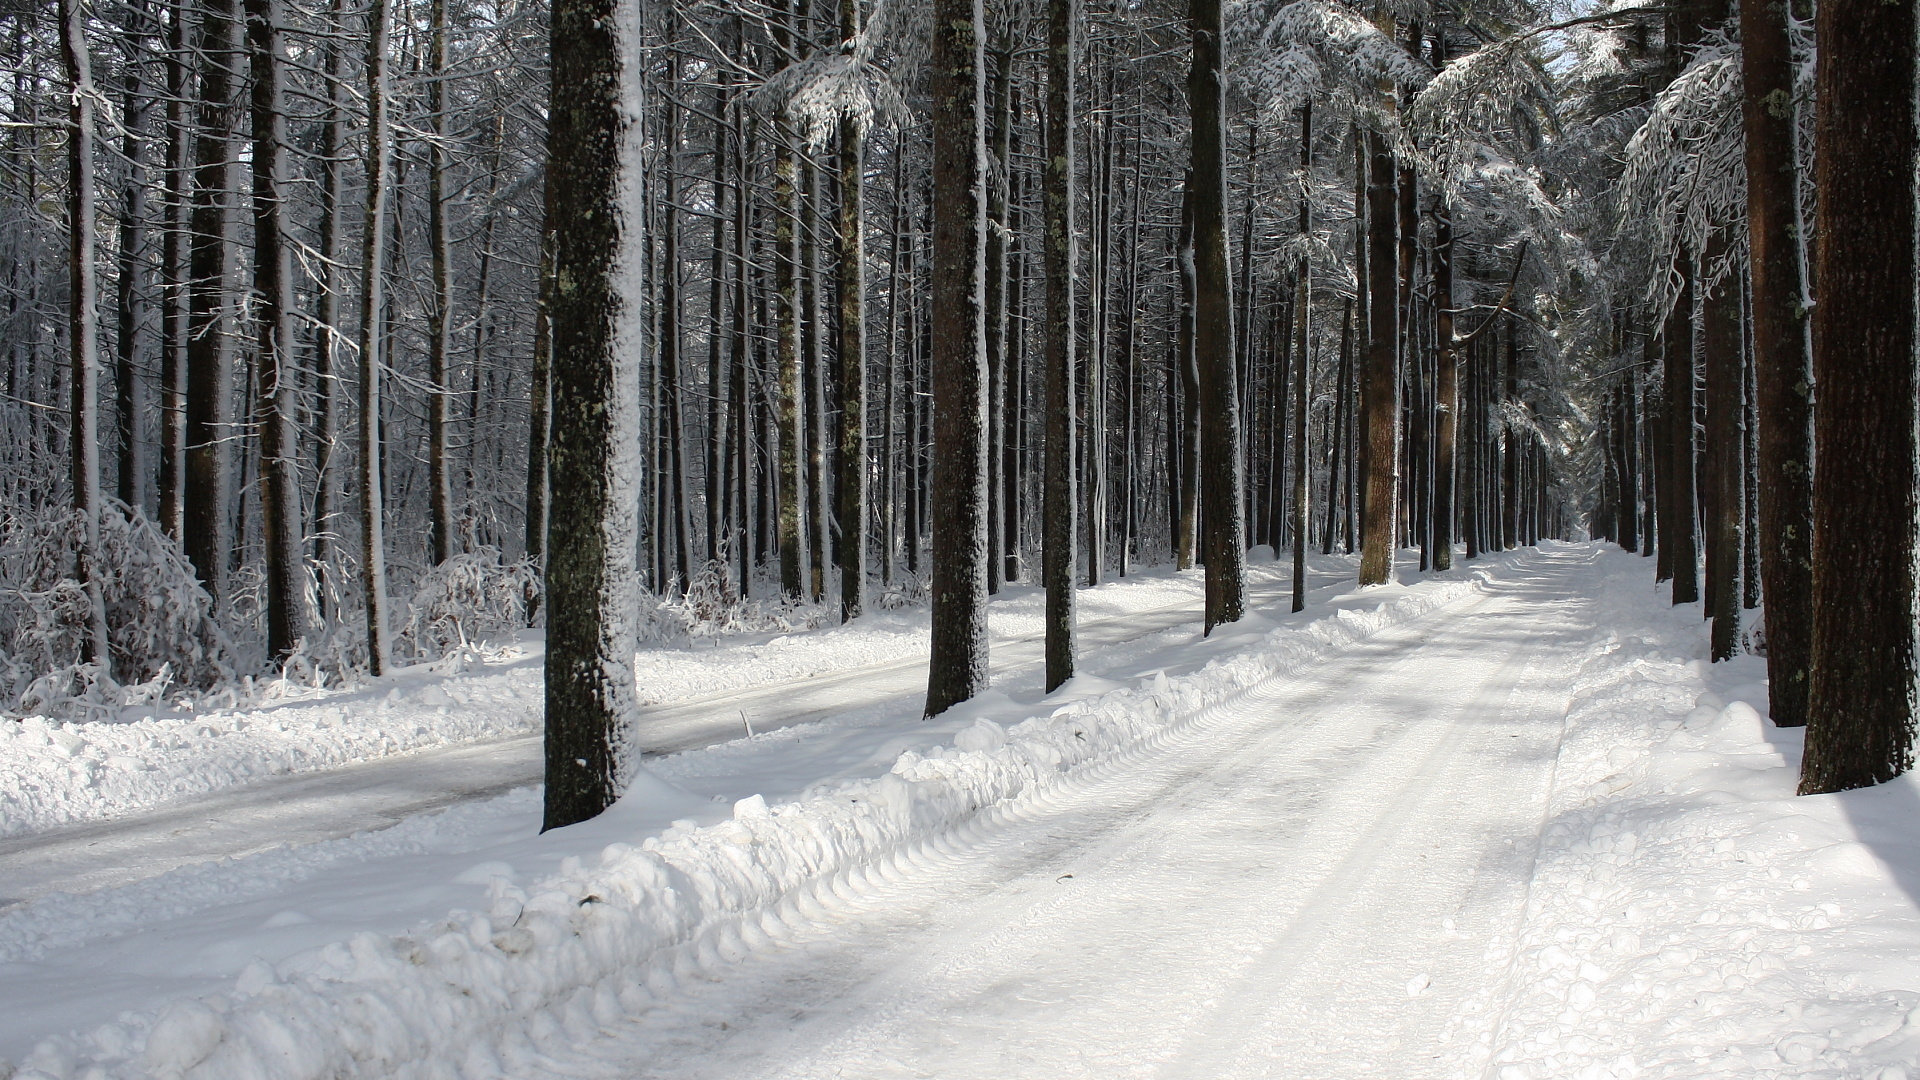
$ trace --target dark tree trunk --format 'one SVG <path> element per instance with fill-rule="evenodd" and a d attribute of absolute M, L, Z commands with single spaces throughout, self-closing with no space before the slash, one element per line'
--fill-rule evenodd
<path fill-rule="evenodd" d="M 161 364 L 158 505 L 160 524 L 168 536 L 185 542 L 186 409 L 190 314 L 191 273 L 189 266 L 192 165 L 191 68 L 188 61 L 189 48 L 197 35 L 189 31 L 190 0 L 178 0 L 170 5 L 167 50 L 167 96 L 166 227 L 161 256 Z"/>
<path fill-rule="evenodd" d="M 935 0 L 931 77 L 933 156 L 932 351 L 930 356 L 935 417 L 932 469 L 932 631 L 926 716 L 936 715 L 984 690 L 989 679 L 986 610 L 986 423 L 983 279 L 985 215 L 980 170 L 985 154 L 983 119 L 982 0 Z"/>
<path fill-rule="evenodd" d="M 1294 344 L 1293 488 L 1292 545 L 1292 611 L 1303 611 L 1306 601 L 1307 579 L 1306 554 L 1310 519 L 1308 422 L 1310 407 L 1310 338 L 1311 260 L 1302 257 L 1297 265 L 1298 287 L 1293 324 Z M 1311 182 L 1313 124 L 1311 102 L 1301 107 L 1301 176 L 1303 185 Z M 1311 228 L 1310 202 L 1304 189 L 1298 207 L 1297 231 L 1304 240 Z M 1276 467 L 1279 459 L 1280 441 L 1276 431 Z M 1275 386 L 1274 392 L 1277 397 L 1285 393 L 1285 386 Z"/>
<path fill-rule="evenodd" d="M 1815 428 L 1813 634 L 1806 748 L 1799 791 L 1810 795 L 1882 783 L 1912 768 L 1915 715 L 1915 554 L 1916 472 L 1915 259 L 1914 4 L 1871 0 L 1823 0 L 1818 13 L 1817 190 L 1846 196 L 1820 199 L 1816 227 L 1820 300 L 1814 315 Z"/>
<path fill-rule="evenodd" d="M 804 388 L 801 360 L 798 293 L 799 264 L 797 167 L 791 127 L 781 118 L 773 124 L 775 245 L 774 268 L 778 375 L 776 412 L 779 435 L 778 536 L 783 594 L 797 600 L 803 591 L 805 518 L 803 438 L 800 409 Z M 788 53 L 791 34 L 785 2 L 776 6 L 773 23 L 776 48 L 783 54 Z"/>
<path fill-rule="evenodd" d="M 1732 660 L 1739 648 L 1739 585 L 1743 554 L 1744 378 L 1737 272 L 1730 269 L 1705 295 L 1702 346 L 1705 361 L 1706 407 L 1705 453 L 1702 479 L 1706 542 L 1706 616 L 1712 620 L 1712 656 L 1715 661 Z M 1709 243 L 1703 264 L 1710 265 L 1724 256 L 1726 240 L 1718 236 Z"/>
<path fill-rule="evenodd" d="M 1455 483 L 1460 343 L 1456 340 L 1454 310 L 1453 275 L 1454 241 L 1451 212 L 1444 195 L 1434 196 L 1435 243 L 1433 267 L 1438 346 L 1435 411 L 1437 415 L 1432 514 L 1434 570 L 1451 570 L 1455 518 Z"/>
<path fill-rule="evenodd" d="M 1670 520 L 1661 523 L 1660 534 L 1671 548 L 1672 602 L 1676 605 L 1699 601 L 1696 511 L 1695 373 L 1693 351 L 1692 270 L 1685 257 L 1680 264 L 1680 293 L 1663 329 L 1665 416 L 1668 428 L 1668 496 L 1663 502 Z"/>
<path fill-rule="evenodd" d="M 247 29 L 253 68 L 252 107 L 252 150 L 258 361 L 261 472 L 269 655 L 277 661 L 291 653 L 306 634 L 306 597 L 296 417 L 296 295 L 287 225 L 287 126 L 284 108 L 286 77 L 276 0 L 247 0 Z"/>
<path fill-rule="evenodd" d="M 1225 210 L 1225 146 L 1221 0 L 1191 0 L 1189 11 L 1194 50 L 1187 89 L 1191 113 L 1194 228 L 1194 354 L 1199 373 L 1204 461 L 1200 477 L 1206 575 L 1205 630 L 1240 619 L 1244 612 L 1244 522 L 1240 426 Z"/>
<path fill-rule="evenodd" d="M 1045 613 L 1046 691 L 1051 692 L 1073 675 L 1076 659 L 1074 570 L 1076 562 L 1077 512 L 1075 444 L 1074 269 L 1077 257 L 1074 224 L 1072 122 L 1074 111 L 1078 16 L 1076 0 L 1048 0 L 1047 83 L 1044 118 L 1047 154 L 1043 172 L 1045 309 L 1044 322 L 1046 380 L 1045 465 L 1042 511 L 1042 574 L 1046 592 Z"/>
<path fill-rule="evenodd" d="M 637 513 L 634 458 L 638 444 L 637 316 L 619 283 L 641 223 L 627 218 L 627 187 L 633 166 L 621 152 L 632 120 L 622 106 L 622 68 L 634 59 L 619 27 L 634 16 L 617 0 L 556 0 L 553 6 L 548 178 L 554 240 L 551 479 L 555 490 L 567 493 L 551 507 L 547 579 L 549 613 L 546 657 L 545 800 L 543 831 L 595 817 L 617 798 L 622 768 L 618 753 L 633 720 L 634 584 Z"/>
<path fill-rule="evenodd" d="M 320 222 L 318 232 L 319 262 L 315 284 L 316 325 L 314 339 L 313 390 L 316 401 L 312 437 L 316 451 L 312 521 L 312 560 L 325 574 L 334 537 L 335 489 L 333 474 L 337 435 L 336 387 L 338 380 L 342 315 L 341 295 L 345 275 L 344 228 L 345 203 L 346 55 L 346 0 L 331 0 L 326 27 L 336 38 L 326 43 L 327 109 L 321 134 Z M 330 590 L 319 590 L 321 620 L 329 618 L 326 599 Z"/>
<path fill-rule="evenodd" d="M 205 6 L 199 34 L 201 61 L 201 114 L 196 149 L 196 171 L 189 270 L 191 278 L 187 376 L 185 505 L 183 528 L 184 549 L 219 612 L 226 609 L 226 565 L 235 547 L 231 525 L 233 420 L 232 395 L 235 244 L 230 236 L 237 192 L 235 150 L 241 115 L 236 74 L 242 67 L 241 21 L 236 0 L 213 0 Z"/>
<path fill-rule="evenodd" d="M 1398 338 L 1396 203 L 1394 163 L 1386 138 L 1376 131 L 1367 135 L 1369 158 L 1367 189 L 1368 263 L 1366 285 L 1369 318 L 1368 353 L 1361 389 L 1365 447 L 1364 504 L 1361 526 L 1362 554 L 1358 580 L 1361 585 L 1385 584 L 1391 577 L 1394 548 L 1399 455 L 1400 384 L 1396 348 Z"/>
<path fill-rule="evenodd" d="M 1783 6 L 1778 0 L 1740 0 L 1753 335 L 1757 421 L 1759 543 L 1765 592 L 1770 715 L 1779 727 L 1806 724 L 1811 616 L 1812 547 L 1812 373 L 1798 223 L 1793 94 L 1794 71 Z"/>
<path fill-rule="evenodd" d="M 117 491 L 120 501 L 132 510 L 145 508 L 149 471 L 144 424 L 146 397 L 143 386 L 142 342 L 147 330 L 148 280 L 146 244 L 148 208 L 147 132 L 150 100 L 142 87 L 143 59 L 138 54 L 150 46 L 144 3 L 128 5 L 130 53 L 122 68 L 122 153 L 128 171 L 121 204 L 116 312 L 115 372 L 117 415 Z"/>
<path fill-rule="evenodd" d="M 430 0 L 427 75 L 431 138 L 428 147 L 428 222 L 432 283 L 432 325 L 429 337 L 429 503 L 431 559 L 437 566 L 454 554 L 452 481 L 448 444 L 452 395 L 450 364 L 453 329 L 453 289 L 446 188 L 449 155 L 446 142 L 448 19 L 447 0 Z"/>
<path fill-rule="evenodd" d="M 368 106 L 365 219 L 362 233 L 363 281 L 359 339 L 361 370 L 359 410 L 359 492 L 362 512 L 361 565 L 367 623 L 369 672 L 376 676 L 386 673 L 390 654 L 385 562 L 381 378 L 385 360 L 380 322 L 385 303 L 385 267 L 390 144 L 388 85 L 385 65 L 390 31 L 386 0 L 375 0 L 369 5 L 366 68 Z"/>
<path fill-rule="evenodd" d="M 837 263 L 839 300 L 840 422 L 839 438 L 838 517 L 842 621 L 858 617 L 863 612 L 867 562 L 868 467 L 866 417 L 867 411 L 864 283 L 865 279 L 862 198 L 864 159 L 860 126 L 851 118 L 843 118 L 838 126 L 840 191 Z M 839 0 L 842 38 L 850 39 L 860 31 L 857 0 Z"/>
<path fill-rule="evenodd" d="M 1179 374 L 1178 520 L 1174 531 L 1176 567 L 1183 570 L 1194 566 L 1199 556 L 1200 498 L 1199 494 L 1201 397 L 1196 349 L 1197 325 L 1197 295 L 1194 232 L 1195 211 L 1192 169 L 1188 170 L 1183 184 L 1181 229 L 1178 241 L 1181 287 L 1181 301 L 1175 360 Z"/>

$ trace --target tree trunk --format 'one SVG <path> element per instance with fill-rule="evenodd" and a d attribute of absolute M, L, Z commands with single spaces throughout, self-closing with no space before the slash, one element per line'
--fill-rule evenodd
<path fill-rule="evenodd" d="M 1729 269 L 1718 284 L 1709 288 L 1705 298 L 1702 345 L 1706 374 L 1706 415 L 1703 508 L 1706 515 L 1706 616 L 1712 620 L 1711 647 L 1713 661 L 1730 660 L 1739 652 L 1739 584 L 1743 550 L 1744 380 L 1737 269 Z M 1710 266 L 1724 257 L 1727 240 L 1718 234 L 1709 243 L 1702 266 Z"/>
<path fill-rule="evenodd" d="M 320 219 L 318 233 L 320 261 L 316 271 L 313 377 L 315 403 L 312 437 L 316 451 L 312 520 L 312 560 L 325 574 L 334 527 L 335 497 L 332 469 L 336 447 L 336 389 L 341 334 L 344 249 L 346 108 L 344 80 L 346 71 L 346 13 L 346 0 L 331 0 L 326 27 L 332 36 L 326 43 L 327 109 L 321 133 Z M 330 590 L 322 589 L 319 615 L 323 621 L 329 617 L 326 600 Z"/>
<path fill-rule="evenodd" d="M 1458 436 L 1460 342 L 1456 338 L 1453 281 L 1454 240 L 1450 208 L 1444 195 L 1434 196 L 1435 235 L 1434 258 L 1434 301 L 1437 312 L 1437 336 L 1439 344 L 1436 377 L 1436 402 L 1437 426 L 1432 519 L 1433 529 L 1434 569 L 1443 571 L 1451 569 L 1456 517 L 1456 452 Z"/>
<path fill-rule="evenodd" d="M 981 165 L 985 155 L 983 119 L 982 0 L 935 0 L 931 79 L 933 153 L 932 380 L 935 418 L 932 470 L 932 636 L 926 716 L 936 715 L 984 690 L 989 680 L 986 610 L 986 424 L 983 277 L 985 214 Z"/>
<path fill-rule="evenodd" d="M 231 526 L 233 417 L 232 394 L 235 245 L 231 237 L 236 190 L 234 149 L 241 115 L 236 75 L 243 59 L 238 0 L 212 0 L 205 6 L 199 35 L 201 60 L 201 115 L 196 148 L 196 170 L 190 259 L 191 289 L 187 367 L 185 507 L 182 532 L 185 549 L 218 612 L 227 610 L 226 568 L 235 547 Z"/>
<path fill-rule="evenodd" d="M 118 498 L 132 510 L 145 508 L 149 469 L 143 419 L 147 401 L 142 385 L 142 339 L 147 329 L 148 279 L 146 246 L 148 174 L 146 149 L 150 100 L 143 87 L 144 52 L 149 46 L 145 5 L 137 2 L 128 6 L 129 54 L 122 67 L 122 154 L 127 164 L 119 231 L 115 366 L 116 370 Z"/>
<path fill-rule="evenodd" d="M 803 544 L 805 508 L 802 430 L 800 408 L 804 390 L 801 365 L 798 293 L 799 264 L 797 167 L 791 127 L 780 117 L 774 123 L 775 300 L 778 367 L 777 418 L 779 437 L 779 497 L 778 540 L 783 594 L 797 600 L 803 589 Z M 785 2 L 777 6 L 773 22 L 776 47 L 783 54 L 789 50 L 791 34 Z"/>
<path fill-rule="evenodd" d="M 361 560 L 367 622 L 369 670 L 375 677 L 386 673 L 390 655 L 385 563 L 381 414 L 381 381 L 385 360 L 380 322 L 385 303 L 385 265 L 390 143 L 388 82 L 385 65 L 390 31 L 386 0 L 372 0 L 368 10 L 369 30 L 366 63 L 368 105 L 366 187 L 366 213 L 363 231 L 363 277 L 359 349 L 361 362 L 359 463 L 360 497 L 362 511 Z"/>
<path fill-rule="evenodd" d="M 103 510 L 98 431 L 98 388 L 100 368 L 97 315 L 96 234 L 96 202 L 93 182 L 96 96 L 85 29 L 88 13 L 84 0 L 60 0 L 58 6 L 62 56 L 70 95 L 68 153 L 70 414 L 71 478 L 74 506 L 81 523 L 81 549 L 76 553 L 77 571 L 89 604 L 85 656 L 109 682 L 114 676 L 101 575 L 101 521 Z"/>
<path fill-rule="evenodd" d="M 1310 520 L 1308 423 L 1310 407 L 1310 336 L 1311 261 L 1303 256 L 1298 263 L 1298 293 L 1295 303 L 1294 336 L 1295 369 L 1294 373 L 1293 462 L 1294 470 L 1292 532 L 1292 611 L 1303 611 L 1306 601 L 1307 579 L 1306 553 Z M 1304 240 L 1311 228 L 1311 205 L 1304 186 L 1311 183 L 1313 125 L 1310 101 L 1301 107 L 1301 180 L 1303 188 L 1298 211 L 1297 231 Z M 1276 433 L 1275 460 L 1278 465 L 1280 442 Z M 1285 386 L 1274 387 L 1276 397 L 1285 393 Z"/>
<path fill-rule="evenodd" d="M 538 290 L 533 333 L 526 491 L 526 511 L 524 547 L 528 557 L 544 566 L 550 499 L 549 460 L 551 401 L 552 309 L 556 287 L 555 242 L 553 231 L 557 193 L 550 175 L 544 181 Z"/>
<path fill-rule="evenodd" d="M 1074 674 L 1076 656 L 1075 629 L 1075 581 L 1078 501 L 1075 489 L 1075 324 L 1073 271 L 1077 264 L 1073 185 L 1074 171 L 1072 130 L 1077 62 L 1078 4 L 1073 0 L 1049 0 L 1045 124 L 1046 160 L 1043 168 L 1046 398 L 1046 444 L 1042 515 L 1042 572 L 1046 592 L 1045 613 L 1046 690 L 1051 693 Z"/>
<path fill-rule="evenodd" d="M 1369 152 L 1367 191 L 1368 264 L 1366 286 L 1369 323 L 1367 362 L 1361 385 L 1361 410 L 1365 427 L 1364 502 L 1361 525 L 1362 556 L 1358 580 L 1361 585 L 1385 584 L 1391 579 L 1396 526 L 1399 443 L 1400 384 L 1396 348 L 1398 338 L 1396 200 L 1394 162 L 1384 135 L 1369 131 L 1367 138 Z"/>
<path fill-rule="evenodd" d="M 840 424 L 839 439 L 838 518 L 842 620 L 850 621 L 863 613 L 867 563 L 868 469 L 866 414 L 867 409 L 864 282 L 865 278 L 862 199 L 864 176 L 863 136 L 857 121 L 847 116 L 839 123 L 840 193 L 837 264 L 839 298 Z M 851 40 L 859 31 L 858 0 L 840 0 L 840 27 L 843 39 Z"/>
<path fill-rule="evenodd" d="M 1206 567 L 1205 631 L 1241 619 L 1245 605 L 1244 565 L 1245 551 L 1240 421 L 1225 213 L 1225 148 L 1221 0 L 1191 0 L 1189 10 L 1194 55 L 1187 85 L 1192 121 L 1195 296 L 1194 354 L 1200 380 L 1200 401 L 1206 420 L 1201 430 L 1205 459 L 1200 479 Z"/>
<path fill-rule="evenodd" d="M 1695 448 L 1695 377 L 1693 352 L 1692 289 L 1693 276 L 1690 262 L 1683 257 L 1680 266 L 1680 293 L 1662 331 L 1664 362 L 1665 416 L 1668 428 L 1667 477 L 1670 489 L 1664 503 L 1670 520 L 1660 523 L 1661 538 L 1671 546 L 1672 601 L 1675 605 L 1698 602 L 1699 596 L 1695 503 L 1696 499 Z"/>
<path fill-rule="evenodd" d="M 197 36 L 188 29 L 192 0 L 176 0 L 170 5 L 167 50 L 167 96 L 166 226 L 161 255 L 161 384 L 158 495 L 159 521 L 166 535 L 185 543 L 186 409 L 190 314 L 191 272 L 189 266 L 192 167 L 191 68 L 188 61 L 189 49 Z"/>
<path fill-rule="evenodd" d="M 428 207 L 432 289 L 432 326 L 429 338 L 429 465 L 431 558 L 436 565 L 444 562 L 454 554 L 452 486 L 448 444 L 451 396 L 450 358 L 453 328 L 453 289 L 446 202 L 447 144 L 447 0 L 430 0 L 427 73 L 429 121 Z"/>
<path fill-rule="evenodd" d="M 1776 0 L 1740 0 L 1744 109 L 1759 476 L 1757 482 L 1761 568 L 1765 586 L 1767 660 L 1771 718 L 1779 726 L 1803 726 L 1807 721 L 1812 575 L 1812 368 L 1796 201 L 1799 183 L 1794 148 L 1793 65 L 1783 4 Z"/>
<path fill-rule="evenodd" d="M 1915 6 L 1868 0 L 1824 0 L 1818 10 L 1817 125 L 1817 188 L 1846 197 L 1820 199 L 1816 226 L 1820 299 L 1814 314 L 1815 427 L 1813 628 L 1806 750 L 1799 789 L 1804 794 L 1839 791 L 1884 782 L 1912 768 L 1915 715 L 1915 574 L 1916 452 L 1915 277 Z"/>
<path fill-rule="evenodd" d="M 547 574 L 549 614 L 546 656 L 544 831 L 595 817 L 617 798 L 626 754 L 634 756 L 634 619 L 637 494 L 639 309 L 635 299 L 622 293 L 642 223 L 627 215 L 637 165 L 631 130 L 638 109 L 623 84 L 626 65 L 638 63 L 637 44 L 620 28 L 637 23 L 638 13 L 624 0 L 555 0 L 552 17 L 549 161 L 555 258 L 552 373 L 553 431 L 550 464 L 554 489 L 567 495 L 552 506 Z"/>
<path fill-rule="evenodd" d="M 1178 521 L 1174 532 L 1176 567 L 1183 570 L 1192 568 L 1199 559 L 1201 392 L 1196 350 L 1197 291 L 1194 234 L 1195 211 L 1193 174 L 1190 167 L 1183 182 L 1181 231 L 1178 240 L 1181 286 L 1181 302 L 1175 361 L 1178 367 L 1180 415 L 1178 477 Z"/>
<path fill-rule="evenodd" d="M 987 587 L 990 594 L 998 594 L 1002 576 L 1005 502 L 1003 482 L 1006 415 L 1000 404 L 1004 401 L 1006 376 L 1006 335 L 1009 324 L 1006 308 L 1008 180 L 1010 166 L 1012 42 L 1004 39 L 991 53 L 991 74 L 989 79 L 991 168 L 987 180 L 987 223 L 984 292 L 985 318 L 985 346 L 988 369 L 988 401 L 992 403 L 988 419 L 988 501 L 986 507 L 988 543 Z"/>
<path fill-rule="evenodd" d="M 277 0 L 246 0 L 247 30 L 253 67 L 252 108 L 252 150 L 258 362 L 261 473 L 269 656 L 278 661 L 290 655 L 307 633 L 306 590 L 296 416 L 296 295 L 287 225 L 287 164 L 286 77 Z"/>

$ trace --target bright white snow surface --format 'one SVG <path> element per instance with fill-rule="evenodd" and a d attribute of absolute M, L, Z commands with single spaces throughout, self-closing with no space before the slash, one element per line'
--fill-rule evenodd
<path fill-rule="evenodd" d="M 526 787 L 347 837 L 280 847 L 22 901 L 0 912 L 0 1051 L 24 1077 L 1195 1077 L 1906 1077 L 1920 1050 L 1920 787 L 1909 780 L 1837 797 L 1794 798 L 1800 739 L 1766 723 L 1763 663 L 1704 664 L 1699 610 L 1667 606 L 1644 560 L 1597 546 L 1546 545 L 1403 586 L 1318 596 L 1304 614 L 1284 616 L 1283 566 L 1255 566 L 1256 615 L 1201 641 L 1190 623 L 1089 650 L 1082 679 L 1044 700 L 1019 663 L 992 694 L 928 724 L 898 696 L 826 720 L 658 759 L 622 804 L 596 821 L 537 837 L 538 793 Z M 507 664 L 420 683 L 448 697 L 424 724 L 443 743 L 505 711 L 486 681 L 524 679 Z M 745 645 L 676 655 L 689 694 L 791 678 L 739 674 Z M 10 791 L 41 791 L 37 805 L 83 807 L 97 779 L 4 759 Z M 1107 586 L 1089 596 L 1145 613 L 1197 591 L 1196 576 L 1161 576 Z M 795 638 L 851 642 L 898 633 L 903 659 L 924 641 L 924 616 Z M 368 696 L 298 705 L 377 731 Z M 149 743 L 163 775 L 191 741 L 190 728 Z M 110 794 L 95 811 L 7 821 L 16 833 L 119 809 Z M 92 747 L 109 733 L 61 729 Z"/>

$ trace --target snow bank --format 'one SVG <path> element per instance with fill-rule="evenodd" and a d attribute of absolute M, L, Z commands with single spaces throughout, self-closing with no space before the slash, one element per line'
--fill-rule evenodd
<path fill-rule="evenodd" d="M 39 717 L 0 723 L 0 837 L 122 816 L 207 793 L 291 774 L 319 771 L 409 752 L 531 735 L 539 732 L 543 695 L 541 645 L 534 636 L 481 653 L 472 649 L 349 689 L 313 691 L 284 688 L 287 698 L 195 713 L 127 710 L 120 721 L 66 722 Z M 648 647 L 635 658 L 641 705 L 678 705 L 713 695 L 888 663 L 915 661 L 925 655 L 928 627 L 925 609 L 875 613 L 849 625 L 792 634 L 741 634 L 688 647 Z M 1119 617 L 1196 602 L 1201 586 L 1196 574 L 1151 573 L 1082 593 L 1082 618 Z M 996 640 L 1040 634 L 1040 592 L 1016 588 L 990 606 Z"/>
<path fill-rule="evenodd" d="M 1912 891 L 1920 881 L 1920 851 L 1912 837 L 1920 786 L 1911 775 L 1881 788 L 1839 796 L 1795 797 L 1802 736 L 1766 721 L 1765 662 L 1751 656 L 1715 666 L 1702 659 L 1705 639 L 1697 605 L 1672 610 L 1650 584 L 1647 563 L 1615 552 L 1605 563 L 1617 580 L 1602 591 L 1601 627 L 1615 627 L 1578 676 L 1522 932 L 1507 943 L 1511 965 L 1500 1027 L 1480 1062 L 1498 1080 L 1555 1080 L 1656 1077 L 1860 1078 L 1902 1080 L 1920 1071 L 1920 916 Z"/>
<path fill-rule="evenodd" d="M 679 980 L 712 972 L 832 910 L 850 886 L 935 856 L 955 831 L 988 825 L 1104 761 L 1152 751 L 1259 683 L 1297 671 L 1328 653 L 1468 595 L 1487 581 L 1485 568 L 1464 579 L 1432 581 L 1368 611 L 1343 610 L 1301 627 L 1273 630 L 1188 675 L 1152 677 L 1007 726 L 978 718 L 946 744 L 901 752 L 886 774 L 811 791 L 794 802 L 770 806 L 758 795 L 738 801 L 729 820 L 702 829 L 690 822 L 562 862 L 557 874 L 522 883 L 506 872 L 490 877 L 486 911 L 459 911 L 400 936 L 365 933 L 273 966 L 255 963 L 227 993 L 185 1000 L 87 1032 L 44 1040 L 25 1060 L 17 1079 L 83 1076 L 272 1080 L 360 1075 L 475 1078 L 515 1075 L 517 1063 L 538 1059 L 544 1045 L 576 1042 L 623 1016 L 642 1010 Z M 611 814 L 672 796 L 664 782 L 647 775 Z"/>

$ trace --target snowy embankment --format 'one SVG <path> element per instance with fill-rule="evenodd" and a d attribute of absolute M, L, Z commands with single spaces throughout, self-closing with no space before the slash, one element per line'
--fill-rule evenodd
<path fill-rule="evenodd" d="M 1750 657 L 1709 665 L 1699 605 L 1671 608 L 1642 560 L 1611 551 L 1596 613 L 1603 641 L 1577 677 L 1528 908 L 1505 993 L 1491 1004 L 1505 1016 L 1485 1060 L 1486 1076 L 1504 1080 L 1598 1080 L 1634 1077 L 1858 1078 L 1900 1080 L 1920 1073 L 1920 779 L 1911 774 L 1883 787 L 1835 796 L 1796 797 L 1803 734 L 1768 722 L 1764 660 Z"/>
<path fill-rule="evenodd" d="M 22 1075 L 78 1076 L 95 1067 L 125 1077 L 511 1076 L 549 1040 L 575 1041 L 616 1016 L 644 1006 L 685 977 L 717 972 L 743 953 L 835 903 L 836 894 L 935 856 L 961 831 L 985 829 L 1099 763 L 1148 754 L 1245 691 L 1484 587 L 1487 572 L 1423 583 L 1366 610 L 1341 610 L 1311 622 L 1185 647 L 1218 657 L 1189 674 L 1152 674 L 1138 685 L 1109 689 L 1006 726 L 981 717 L 947 741 L 901 729 L 902 749 L 882 775 L 828 785 L 774 806 L 755 795 L 736 802 L 731 817 L 704 828 L 685 820 L 654 836 L 642 830 L 562 859 L 557 872 L 521 885 L 510 869 L 484 876 L 485 863 L 462 875 L 489 888 L 484 911 L 458 911 L 400 935 L 369 932 L 271 964 L 254 963 L 224 993 L 186 997 L 78 1033 L 44 1040 L 22 1060 Z M 686 795 L 645 774 L 621 805 L 585 829 L 578 840 L 613 835 L 623 818 Z"/>
<path fill-rule="evenodd" d="M 537 634 L 526 639 L 474 650 L 350 688 L 314 692 L 263 685 L 254 704 L 190 714 L 130 708 L 119 721 L 78 723 L 32 717 L 16 722 L 0 721 L 0 838 L 71 824 L 110 819 L 230 788 L 424 750 L 534 735 L 540 731 L 543 657 Z M 852 625 L 783 634 L 741 634 L 674 647 L 650 647 L 639 654 L 635 669 L 643 706 L 674 705 L 720 694 L 922 656 L 927 646 L 927 615 L 924 609 L 873 613 Z M 1152 571 L 1081 595 L 1082 618 L 1117 618 L 1194 602 L 1201 591 L 1197 576 Z M 1040 596 L 1033 588 L 1012 589 L 992 606 L 993 628 L 998 639 L 1038 636 Z"/>

